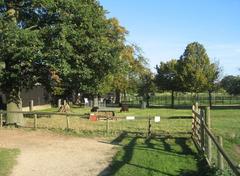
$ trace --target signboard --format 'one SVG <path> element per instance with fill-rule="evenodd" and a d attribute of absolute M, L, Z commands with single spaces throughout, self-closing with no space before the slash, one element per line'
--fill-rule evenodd
<path fill-rule="evenodd" d="M 154 119 L 155 122 L 157 123 L 161 121 L 161 120 L 160 116 L 155 116 Z"/>
<path fill-rule="evenodd" d="M 127 115 L 126 120 L 135 120 L 135 117 L 133 116 L 128 116 Z"/>

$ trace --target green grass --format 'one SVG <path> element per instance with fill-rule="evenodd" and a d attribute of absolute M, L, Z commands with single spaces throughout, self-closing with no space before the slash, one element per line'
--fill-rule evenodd
<path fill-rule="evenodd" d="M 120 108 L 115 108 L 116 116 L 120 118 L 116 121 L 109 121 L 109 132 L 110 133 L 106 134 L 106 129 L 107 121 L 103 121 L 91 122 L 87 118 L 79 117 L 70 117 L 70 124 L 71 128 L 70 132 L 64 130 L 66 127 L 66 120 L 64 116 L 54 116 L 51 118 L 44 117 L 38 119 L 38 126 L 42 128 L 54 129 L 56 131 L 62 131 L 65 133 L 72 134 L 80 136 L 103 136 L 114 137 L 120 135 L 123 131 L 132 132 L 139 132 L 146 136 L 148 128 L 148 119 L 149 117 L 153 118 L 155 116 L 161 116 L 161 123 L 155 123 L 152 119 L 151 128 L 153 134 L 159 134 L 163 135 L 170 134 L 179 134 L 191 132 L 191 125 L 192 121 L 191 116 L 192 114 L 190 109 L 178 109 L 156 108 L 146 109 L 130 108 L 128 112 L 124 112 L 120 113 Z M 240 164 L 240 156 L 237 150 L 238 147 L 240 147 L 240 109 L 221 109 L 216 110 L 211 110 L 212 130 L 215 136 L 220 135 L 224 138 L 224 148 L 231 158 Z M 72 108 L 72 112 L 84 114 L 90 112 L 90 108 Z M 135 116 L 137 120 L 133 121 L 126 121 L 125 118 L 127 116 Z M 29 128 L 33 126 L 33 119 L 28 119 L 26 124 Z M 57 111 L 55 109 L 48 111 Z M 216 155 L 214 155 L 215 159 L 216 161 Z"/>
<path fill-rule="evenodd" d="M 132 136 L 124 136 L 124 134 L 112 142 L 120 146 L 119 151 L 113 160 L 111 167 L 105 170 L 102 175 L 108 176 L 126 176 L 130 175 L 147 176 L 163 176 L 167 175 L 172 176 L 189 176 L 206 175 L 206 172 L 208 172 L 207 168 L 205 164 L 198 156 L 190 138 L 182 137 L 156 137 L 149 139 L 144 138 L 138 135 Z"/>
<path fill-rule="evenodd" d="M 17 156 L 20 152 L 18 149 L 6 149 L 0 148 L 0 175 L 3 176 L 8 176 L 10 173 L 14 165 L 15 163 L 16 165 L 16 160 L 15 160 Z"/>
<path fill-rule="evenodd" d="M 215 135 L 219 135 L 223 137 L 224 147 L 224 148 L 231 157 L 239 163 L 240 163 L 240 154 L 238 153 L 236 148 L 240 146 L 240 109 L 229 110 L 223 109 L 225 110 L 213 110 L 211 111 L 211 115 L 212 129 Z"/>

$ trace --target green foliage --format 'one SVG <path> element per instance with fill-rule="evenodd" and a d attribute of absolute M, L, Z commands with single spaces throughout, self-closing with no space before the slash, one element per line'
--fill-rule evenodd
<path fill-rule="evenodd" d="M 181 90 L 181 87 L 178 85 L 180 84 L 179 82 L 177 68 L 177 64 L 178 64 L 177 60 L 174 60 L 174 59 L 164 63 L 165 62 L 161 62 L 159 66 L 156 66 L 157 73 L 156 76 L 155 80 L 157 85 L 160 90 L 168 90 L 177 91 Z"/>
<path fill-rule="evenodd" d="M 210 60 L 203 45 L 200 44 L 196 42 L 193 42 L 188 45 L 185 50 L 183 54 L 180 58 L 178 65 L 178 70 L 179 78 L 182 84 L 184 90 L 197 93 L 202 92 L 206 90 L 212 91 L 213 87 L 214 87 L 215 83 L 219 76 L 220 70 L 217 64 L 213 63 L 210 63 Z"/>
<path fill-rule="evenodd" d="M 221 87 L 225 89 L 228 93 L 232 95 L 236 95 L 240 94 L 240 76 L 236 76 L 228 75 L 230 76 L 225 76 L 221 81 Z"/>
<path fill-rule="evenodd" d="M 99 85 L 105 78 L 109 74 L 115 72 L 116 66 L 119 62 L 120 55 L 124 47 L 125 36 L 127 32 L 119 23 L 116 18 L 107 19 L 105 15 L 106 12 L 97 0 L 80 1 L 74 0 L 65 1 L 63 0 L 56 1 L 52 0 L 30 0 L 28 1 L 7 1 L 1 2 L 1 5 L 6 5 L 6 9 L 1 7 L 0 14 L 0 36 L 1 40 L 0 49 L 0 64 L 6 67 L 1 70 L 1 89 L 10 97 L 9 101 L 13 101 L 13 99 L 18 99 L 18 93 L 24 88 L 31 88 L 35 83 L 39 82 L 46 86 L 54 95 L 69 93 L 69 90 L 82 91 L 88 93 L 95 94 L 99 92 Z"/>
<path fill-rule="evenodd" d="M 140 82 L 138 88 L 138 94 L 144 98 L 146 101 L 146 99 L 149 100 L 150 96 L 150 94 L 152 94 L 156 92 L 156 87 L 154 83 L 154 78 L 153 74 L 152 74 L 149 69 L 149 71 L 145 73 L 145 74 L 141 76 Z"/>

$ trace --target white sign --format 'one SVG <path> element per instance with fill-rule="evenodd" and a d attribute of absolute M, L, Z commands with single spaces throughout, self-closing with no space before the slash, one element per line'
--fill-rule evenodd
<path fill-rule="evenodd" d="M 155 116 L 154 119 L 155 122 L 160 122 L 161 120 L 160 116 Z"/>
<path fill-rule="evenodd" d="M 135 120 L 135 117 L 133 116 L 128 116 L 127 115 L 126 120 Z"/>

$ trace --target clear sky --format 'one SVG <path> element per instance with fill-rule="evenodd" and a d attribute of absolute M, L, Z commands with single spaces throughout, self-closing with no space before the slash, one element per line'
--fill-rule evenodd
<path fill-rule="evenodd" d="M 149 58 L 150 68 L 154 71 L 154 67 L 162 61 L 166 61 L 173 58 L 178 59 L 183 53 L 187 45 L 192 42 L 196 41 L 203 44 L 208 54 L 212 61 L 219 61 L 220 65 L 223 69 L 223 76 L 229 74 L 236 75 L 240 75 L 240 71 L 238 70 L 240 67 L 240 0 L 100 0 L 100 4 L 109 12 L 108 17 L 115 17 L 119 19 L 121 25 L 125 27 L 129 31 L 129 35 L 127 37 L 127 41 L 139 45 L 144 52 L 145 57 Z"/>

